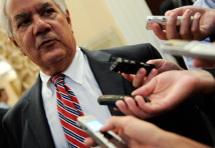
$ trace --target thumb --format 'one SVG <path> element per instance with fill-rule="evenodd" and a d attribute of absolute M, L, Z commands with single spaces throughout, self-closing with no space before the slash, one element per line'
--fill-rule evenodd
<path fill-rule="evenodd" d="M 154 79 L 150 79 L 152 80 L 150 81 L 145 85 L 144 85 L 141 87 L 137 89 L 132 92 L 132 96 L 138 95 L 149 96 L 155 89 L 156 84 L 156 80 L 153 78 Z"/>

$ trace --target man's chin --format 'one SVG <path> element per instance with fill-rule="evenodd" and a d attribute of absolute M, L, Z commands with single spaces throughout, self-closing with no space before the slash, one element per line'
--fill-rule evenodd
<path fill-rule="evenodd" d="M 44 54 L 45 60 L 47 64 L 52 64 L 58 62 L 64 58 L 65 58 L 66 54 L 65 51 L 62 50 L 57 48 L 55 48 L 53 49 L 48 52 Z"/>
<path fill-rule="evenodd" d="M 59 63 L 63 60 L 64 56 L 60 56 L 59 58 L 59 56 L 55 58 L 49 58 L 45 60 L 48 62 L 45 62 L 49 65 L 55 64 Z"/>

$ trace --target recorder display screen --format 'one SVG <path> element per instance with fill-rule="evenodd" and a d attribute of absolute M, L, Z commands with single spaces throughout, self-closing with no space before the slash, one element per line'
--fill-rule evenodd
<path fill-rule="evenodd" d="M 99 131 L 100 129 L 103 125 L 102 123 L 97 120 L 93 120 L 85 122 L 88 127 L 90 127 L 90 129 L 92 129 L 94 131 Z"/>

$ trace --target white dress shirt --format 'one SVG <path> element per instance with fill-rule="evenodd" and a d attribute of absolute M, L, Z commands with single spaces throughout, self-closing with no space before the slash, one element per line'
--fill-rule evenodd
<path fill-rule="evenodd" d="M 83 111 L 84 115 L 93 115 L 104 124 L 106 123 L 111 115 L 109 111 L 107 106 L 102 106 L 97 103 L 97 98 L 102 95 L 101 91 L 98 85 L 90 68 L 87 58 L 80 49 L 78 46 L 72 63 L 66 71 L 62 72 L 65 76 L 66 75 L 64 80 L 67 86 L 73 91 L 77 98 Z M 51 132 L 56 148 L 69 148 L 59 119 L 57 110 L 56 91 L 55 87 L 51 81 L 49 76 L 40 71 L 40 75 L 42 80 L 42 96 L 46 115 Z"/>
<path fill-rule="evenodd" d="M 6 103 L 0 102 L 0 108 L 6 109 L 10 109 L 10 106 Z"/>

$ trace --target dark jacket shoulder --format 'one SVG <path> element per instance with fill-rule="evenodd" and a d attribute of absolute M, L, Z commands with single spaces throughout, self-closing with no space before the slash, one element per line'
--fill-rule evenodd
<path fill-rule="evenodd" d="M 135 59 L 136 61 L 140 61 L 145 62 L 152 59 L 162 59 L 162 57 L 158 50 L 149 43 L 145 43 L 143 44 L 131 45 L 118 47 L 106 49 L 100 50 L 107 53 L 112 54 L 117 57 L 121 57 L 129 59 Z"/>

